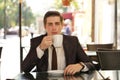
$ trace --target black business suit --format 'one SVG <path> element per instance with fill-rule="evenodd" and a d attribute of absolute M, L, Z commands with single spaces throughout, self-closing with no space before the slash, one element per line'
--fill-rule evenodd
<path fill-rule="evenodd" d="M 84 52 L 80 44 L 79 43 L 78 39 L 76 38 L 78 37 L 73 36 L 69 36 L 63 35 L 63 46 L 65 54 L 66 66 L 70 64 L 76 64 L 74 63 L 84 62 L 90 70 L 93 70 L 93 65 L 91 65 L 89 57 L 88 58 L 85 52 Z M 45 35 L 41 35 L 41 36 L 31 39 L 31 45 L 30 50 L 27 56 L 23 62 L 22 63 L 22 71 L 26 72 L 30 72 L 35 65 L 37 68 L 37 70 L 38 72 L 43 71 L 47 71 L 48 69 L 48 50 L 47 48 L 44 52 L 44 54 L 40 60 L 37 56 L 37 54 L 36 49 L 41 42 L 44 36 L 47 36 Z"/>

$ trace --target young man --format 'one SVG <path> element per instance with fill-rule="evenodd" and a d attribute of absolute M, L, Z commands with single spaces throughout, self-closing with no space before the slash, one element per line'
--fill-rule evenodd
<path fill-rule="evenodd" d="M 22 71 L 26 72 L 30 72 L 36 65 L 36 71 L 38 72 L 51 70 L 51 62 L 52 56 L 51 58 L 52 51 L 53 37 L 51 36 L 61 34 L 61 30 L 63 26 L 63 19 L 60 13 L 56 11 L 48 11 L 45 15 L 43 20 L 45 29 L 46 30 L 46 34 L 40 36 L 35 38 L 31 39 L 31 45 L 30 50 L 28 54 L 24 60 L 22 64 Z M 84 71 L 83 72 L 87 71 L 94 70 L 94 67 L 91 61 L 82 48 L 79 42 L 77 37 L 73 36 L 71 36 L 63 35 L 63 39 L 62 46 L 58 48 L 56 48 L 57 54 L 57 70 L 64 70 L 64 75 L 74 75 L 76 73 L 80 72 Z"/>

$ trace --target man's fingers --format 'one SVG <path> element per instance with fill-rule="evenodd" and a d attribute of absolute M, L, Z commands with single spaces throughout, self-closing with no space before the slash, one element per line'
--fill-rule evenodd
<path fill-rule="evenodd" d="M 72 65 L 70 65 L 67 67 L 66 68 L 64 71 L 64 75 L 73 75 L 77 72 L 76 71 Z"/>

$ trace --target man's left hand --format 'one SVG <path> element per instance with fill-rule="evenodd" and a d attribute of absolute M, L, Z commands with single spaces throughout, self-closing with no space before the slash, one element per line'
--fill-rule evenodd
<path fill-rule="evenodd" d="M 84 66 L 78 63 L 76 64 L 71 64 L 66 67 L 64 71 L 64 75 L 73 75 L 78 72 L 80 72 L 80 71 Z"/>

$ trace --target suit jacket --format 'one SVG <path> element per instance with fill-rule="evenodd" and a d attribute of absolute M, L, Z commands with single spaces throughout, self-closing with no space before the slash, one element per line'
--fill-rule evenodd
<path fill-rule="evenodd" d="M 70 64 L 76 64 L 74 63 L 84 62 L 89 69 L 89 70 L 93 70 L 93 64 L 92 66 L 91 61 L 89 57 L 87 56 L 79 42 L 77 37 L 73 36 L 71 36 L 63 35 L 63 46 L 65 54 L 66 66 Z M 30 44 L 31 46 L 28 54 L 22 63 L 22 71 L 26 72 L 30 72 L 34 67 L 35 65 L 36 67 L 38 72 L 43 71 L 47 71 L 48 69 L 48 50 L 47 48 L 44 52 L 44 54 L 40 60 L 37 56 L 37 54 L 36 49 L 41 42 L 44 36 L 46 36 L 46 34 L 44 35 L 42 35 L 35 38 L 31 39 L 31 44 Z"/>

